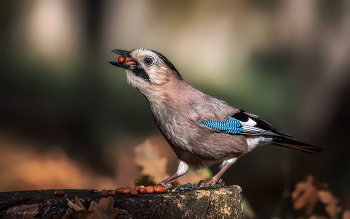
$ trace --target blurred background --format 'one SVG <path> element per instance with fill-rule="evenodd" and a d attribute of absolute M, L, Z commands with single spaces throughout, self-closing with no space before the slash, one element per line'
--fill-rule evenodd
<path fill-rule="evenodd" d="M 136 90 L 127 84 L 124 71 L 107 63 L 117 60 L 117 55 L 111 52 L 112 48 L 128 50 L 143 47 L 159 51 L 173 63 L 187 82 L 199 90 L 224 100 L 233 106 L 260 116 L 280 130 L 293 135 L 297 139 L 325 149 L 323 156 L 313 155 L 274 146 L 260 147 L 240 159 L 224 174 L 223 179 L 228 185 L 238 184 L 242 187 L 246 205 L 256 218 L 266 218 L 275 216 L 292 218 L 304 212 L 293 210 L 290 194 L 296 183 L 311 174 L 320 181 L 328 183 L 329 188 L 345 207 L 350 205 L 350 149 L 348 141 L 350 116 L 350 1 L 344 0 L 324 1 L 281 0 L 214 1 L 164 1 L 158 0 L 136 1 L 72 1 L 52 0 L 18 1 L 0 1 L 0 191 L 67 188 L 84 189 L 114 189 L 118 187 L 131 186 L 139 181 L 150 184 L 159 182 L 177 170 L 177 158 L 160 134 L 154 122 L 146 99 Z M 175 183 L 195 183 L 218 172 L 218 165 L 200 171 L 192 170 Z"/>

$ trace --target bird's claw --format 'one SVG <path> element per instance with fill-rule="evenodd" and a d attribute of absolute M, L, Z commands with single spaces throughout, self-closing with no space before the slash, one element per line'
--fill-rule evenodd
<path fill-rule="evenodd" d="M 210 186 L 210 185 L 209 181 L 202 180 L 198 183 L 198 187 L 200 187 L 201 188 Z"/>
<path fill-rule="evenodd" d="M 173 182 L 167 183 L 166 183 L 163 181 L 157 184 L 159 184 L 165 186 L 167 188 L 171 188 L 175 187 L 175 184 Z"/>
<path fill-rule="evenodd" d="M 176 187 L 174 183 L 172 182 L 169 183 L 164 186 L 167 188 L 172 188 Z"/>
<path fill-rule="evenodd" d="M 212 178 L 213 179 L 211 179 L 208 181 L 202 180 L 198 183 L 198 187 L 206 187 L 211 186 L 220 185 L 224 186 L 225 184 L 225 182 L 221 179 L 217 180 Z"/>
<path fill-rule="evenodd" d="M 225 186 L 225 182 L 221 179 L 219 179 L 216 184 L 219 185 Z"/>

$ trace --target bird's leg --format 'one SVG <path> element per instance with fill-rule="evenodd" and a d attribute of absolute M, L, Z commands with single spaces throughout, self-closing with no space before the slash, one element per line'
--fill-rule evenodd
<path fill-rule="evenodd" d="M 222 166 L 221 170 L 207 182 L 204 183 L 200 185 L 200 187 L 204 187 L 210 185 L 215 185 L 227 169 L 234 163 L 235 163 L 238 158 L 231 158 L 233 159 L 226 160 L 223 162 L 221 166 Z"/>
<path fill-rule="evenodd" d="M 188 166 L 185 162 L 181 161 L 180 160 L 177 172 L 173 175 L 161 182 L 158 184 L 161 184 L 165 186 L 167 186 L 168 183 L 173 180 L 185 174 L 188 170 Z"/>

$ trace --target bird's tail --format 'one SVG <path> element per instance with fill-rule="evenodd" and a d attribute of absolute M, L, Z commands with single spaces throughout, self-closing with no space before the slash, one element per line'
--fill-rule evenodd
<path fill-rule="evenodd" d="M 321 152 L 325 150 L 322 149 L 302 142 L 300 142 L 295 140 L 280 136 L 275 136 L 277 137 L 273 137 L 271 144 L 274 144 L 279 146 L 286 147 L 303 151 L 304 152 L 317 154 L 321 154 Z"/>

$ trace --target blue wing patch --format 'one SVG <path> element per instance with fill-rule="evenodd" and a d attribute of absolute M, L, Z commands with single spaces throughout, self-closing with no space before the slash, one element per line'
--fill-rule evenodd
<path fill-rule="evenodd" d="M 200 124 L 204 126 L 208 127 L 214 130 L 221 131 L 222 131 L 229 134 L 239 134 L 243 131 L 242 124 L 237 120 L 229 116 L 228 115 L 229 121 L 225 122 L 207 121 L 201 121 Z"/>

